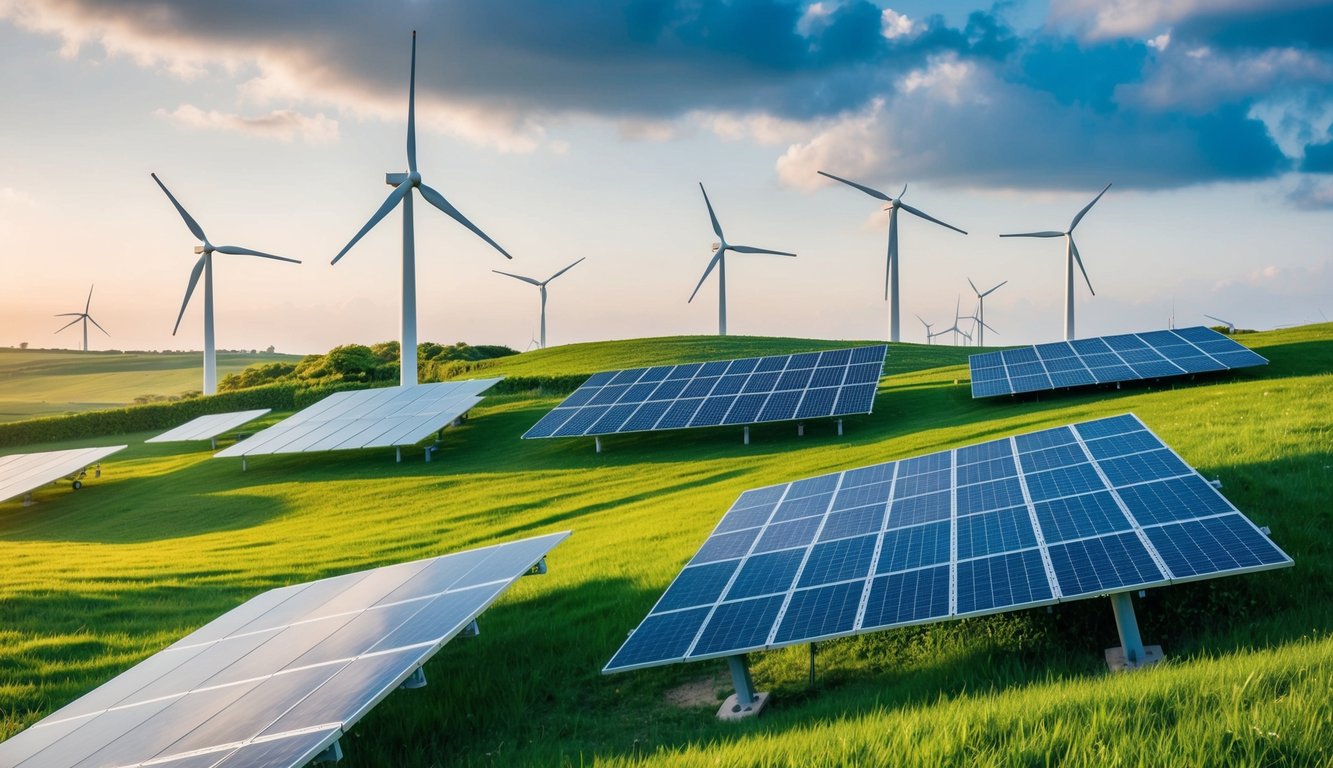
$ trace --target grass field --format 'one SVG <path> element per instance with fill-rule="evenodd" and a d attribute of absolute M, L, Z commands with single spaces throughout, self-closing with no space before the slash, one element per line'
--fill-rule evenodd
<path fill-rule="evenodd" d="M 33 506 L 0 503 L 0 661 L 0 739 L 13 733 L 265 588 L 539 533 L 571 529 L 574 535 L 551 553 L 547 576 L 523 579 L 480 619 L 481 636 L 452 642 L 427 666 L 428 687 L 392 695 L 344 738 L 345 766 L 525 765 L 1328 765 L 1333 750 L 1333 492 L 1333 324 L 1239 336 L 1272 361 L 1267 367 L 1201 380 L 989 402 L 970 400 L 964 350 L 894 344 L 872 415 L 847 419 L 843 438 L 827 423 L 810 423 L 800 438 L 791 424 L 754 426 L 749 447 L 735 428 L 610 438 L 596 455 L 589 439 L 520 441 L 518 437 L 560 398 L 516 395 L 488 398 L 427 465 L 415 451 L 395 465 L 391 451 L 257 458 L 243 474 L 236 460 L 212 460 L 205 446 L 144 445 L 147 434 L 123 436 L 131 447 L 106 463 L 106 475 L 79 491 L 44 489 Z M 1152 590 L 1137 605 L 1144 641 L 1164 646 L 1167 663 L 1131 674 L 1108 676 L 1101 650 L 1118 643 L 1108 601 L 1100 599 L 822 643 L 815 687 L 807 686 L 808 649 L 797 647 L 752 656 L 756 684 L 775 698 L 761 719 L 725 725 L 712 716 L 731 684 L 720 661 L 606 676 L 598 672 L 741 491 L 750 488 L 1129 410 L 1135 413 L 1206 476 L 1222 479 L 1225 494 L 1296 560 L 1295 568 Z M 487 369 L 514 375 L 566 374 L 627 365 L 829 347 L 825 341 L 700 338 L 578 345 L 522 355 Z M 688 707 L 671 702 L 682 686 L 714 695 Z"/>
<path fill-rule="evenodd" d="M 171 396 L 202 387 L 202 358 L 199 352 L 163 353 L 84 352 L 65 350 L 24 350 L 0 347 L 0 423 L 35 417 L 122 406 L 141 396 Z M 258 363 L 299 360 L 300 356 L 275 354 L 218 352 L 217 357 L 219 378 Z"/>

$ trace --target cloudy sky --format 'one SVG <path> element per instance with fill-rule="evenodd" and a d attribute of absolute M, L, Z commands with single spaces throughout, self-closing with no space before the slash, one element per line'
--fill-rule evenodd
<path fill-rule="evenodd" d="M 797 252 L 798 259 L 741 254 L 727 258 L 731 333 L 881 339 L 888 323 L 883 291 L 886 216 L 872 198 L 816 175 L 821 169 L 895 194 L 908 183 L 907 203 L 971 233 L 967 237 L 909 216 L 901 221 L 904 340 L 924 339 L 916 314 L 947 327 L 959 296 L 971 311 L 969 277 L 982 287 L 1010 281 L 986 301 L 992 343 L 1034 343 L 1062 335 L 1063 250 L 1059 240 L 998 239 L 999 232 L 1061 229 L 1108 182 L 1115 185 L 1079 226 L 1078 240 L 1096 296 L 1077 286 L 1079 336 L 1145 329 L 1203 322 L 1207 312 L 1255 329 L 1320 320 L 1333 309 L 1333 3 L 1304 0 L 1032 0 L 1002 3 L 739 0 L 539 0 L 274 3 L 261 0 L 0 0 L 0 345 L 76 346 L 76 328 L 57 336 L 55 313 L 79 310 L 93 283 L 92 315 L 114 335 L 92 339 L 95 348 L 200 348 L 202 299 L 196 294 L 177 336 L 171 334 L 193 261 L 193 237 L 148 175 L 156 171 L 213 240 L 303 259 L 299 266 L 234 255 L 215 259 L 218 346 L 306 352 L 397 337 L 400 225 L 394 213 L 334 267 L 329 262 L 389 193 L 382 174 L 403 169 L 410 30 L 418 30 L 419 159 L 424 178 L 515 256 L 511 262 L 421 200 L 416 207 L 421 339 L 526 346 L 537 330 L 537 289 L 490 272 L 494 268 L 543 278 L 582 256 L 588 259 L 552 284 L 548 318 L 551 343 L 716 331 L 717 291 L 712 277 L 692 304 L 685 303 L 710 258 L 711 231 L 697 182 L 705 183 L 730 241 Z"/>

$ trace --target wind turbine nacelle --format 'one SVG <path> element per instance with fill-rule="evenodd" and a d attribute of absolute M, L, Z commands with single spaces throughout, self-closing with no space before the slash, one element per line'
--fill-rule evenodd
<path fill-rule="evenodd" d="M 405 172 L 400 173 L 386 173 L 385 177 L 386 185 L 393 187 L 398 187 L 405 181 L 408 179 L 409 174 Z"/>
<path fill-rule="evenodd" d="M 718 242 L 713 242 L 711 245 L 711 251 L 714 252 L 718 251 L 722 244 Z"/>
<path fill-rule="evenodd" d="M 198 246 L 194 246 L 194 254 L 201 254 L 205 252 L 205 247 L 201 245 L 196 245 Z"/>

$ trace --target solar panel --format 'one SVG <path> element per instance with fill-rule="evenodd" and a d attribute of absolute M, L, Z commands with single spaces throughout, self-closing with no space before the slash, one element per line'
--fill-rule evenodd
<path fill-rule="evenodd" d="M 887 345 L 656 367 L 596 373 L 524 434 L 524 438 L 574 437 L 795 420 L 870 413 L 879 379 L 882 375 Z"/>
<path fill-rule="evenodd" d="M 228 457 L 311 452 L 414 445 L 448 425 L 482 400 L 480 394 L 503 379 L 492 378 L 351 391 L 335 393 L 282 421 L 217 453 L 216 457 Z"/>
<path fill-rule="evenodd" d="M 271 409 L 260 409 L 226 413 L 204 415 L 145 441 L 151 443 L 211 440 L 221 435 L 269 413 Z"/>
<path fill-rule="evenodd" d="M 603 669 L 608 672 L 720 657 L 890 628 L 986 614 L 1194 580 L 1288 566 L 1293 561 L 1131 413 L 743 492 L 644 620 Z"/>
<path fill-rule="evenodd" d="M 1189 328 L 1101 337 L 1043 344 L 970 356 L 972 392 L 974 398 L 1211 372 L 1268 364 L 1266 359 L 1216 331 L 1201 326 Z"/>
<path fill-rule="evenodd" d="M 290 586 L 262 593 L 0 744 L 0 765 L 33 768 L 158 765 L 176 768 L 249 766 L 300 767 L 335 742 L 372 707 L 415 675 L 417 670 L 569 534 L 563 532 Z"/>
<path fill-rule="evenodd" d="M 48 484 L 56 482 L 63 478 L 69 478 L 76 483 L 76 488 L 81 485 L 80 476 L 86 468 L 127 447 L 126 445 L 111 446 L 0 456 L 0 502 L 19 497 Z"/>

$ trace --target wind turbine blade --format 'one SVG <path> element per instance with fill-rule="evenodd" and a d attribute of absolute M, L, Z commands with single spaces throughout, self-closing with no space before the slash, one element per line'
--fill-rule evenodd
<path fill-rule="evenodd" d="M 192 271 L 185 296 L 174 328 L 172 334 L 174 336 L 178 330 L 185 311 L 194 290 L 203 271 L 207 255 L 200 257 Z"/>
<path fill-rule="evenodd" d="M 58 333 L 71 326 L 77 323 L 82 319 L 83 315 L 79 315 L 75 319 L 71 321 L 67 324 L 53 333 Z"/>
<path fill-rule="evenodd" d="M 1072 236 L 1070 238 L 1070 246 L 1072 254 L 1080 269 L 1083 275 L 1091 293 L 1095 296 L 1095 291 L 1092 287 L 1089 279 L 1083 264 L 1078 250 Z"/>
<path fill-rule="evenodd" d="M 816 171 L 819 174 L 857 189 L 873 197 L 887 202 L 891 202 L 891 198 L 880 191 L 822 171 Z"/>
<path fill-rule="evenodd" d="M 498 270 L 491 270 L 492 272 L 513 278 L 530 284 L 536 286 L 541 286 L 540 282 L 532 278 Z"/>
<path fill-rule="evenodd" d="M 965 235 L 968 234 L 966 231 L 930 216 L 921 211 L 906 204 L 899 202 L 899 207 L 907 212 Z"/>
<path fill-rule="evenodd" d="M 91 294 L 92 296 L 94 286 L 96 285 L 92 285 L 86 301 L 85 308 L 85 315 L 89 312 L 90 308 Z"/>
<path fill-rule="evenodd" d="M 720 248 L 709 263 L 699 282 L 686 303 L 692 303 L 693 298 L 697 295 L 704 282 L 711 273 L 724 254 L 725 250 Z"/>
<path fill-rule="evenodd" d="M 967 279 L 974 292 L 978 295 L 979 299 L 982 295 L 973 282 L 969 277 Z"/>
<path fill-rule="evenodd" d="M 84 316 L 85 313 L 61 313 L 53 315 L 54 317 L 69 316 L 80 317 Z"/>
<path fill-rule="evenodd" d="M 511 255 L 490 237 L 465 217 L 437 191 L 421 183 L 418 188 L 423 196 L 427 201 L 484 240 L 508 259 L 512 259 Z"/>
<path fill-rule="evenodd" d="M 998 334 L 998 332 L 988 324 L 976 317 L 973 317 L 974 320 L 981 326 L 987 330 L 991 331 L 994 333 Z"/>
<path fill-rule="evenodd" d="M 109 332 L 108 332 L 97 323 L 95 319 L 88 315 L 88 320 L 101 331 L 108 336 L 110 336 Z"/>
<path fill-rule="evenodd" d="M 1007 280 L 1006 280 L 990 289 L 984 293 L 980 294 L 980 297 L 984 298 L 986 296 L 992 293 L 997 290 L 1005 284 L 1007 284 Z"/>
<path fill-rule="evenodd" d="M 150 173 L 150 175 L 166 195 L 182 217 L 190 230 L 195 237 L 201 241 L 206 242 L 207 239 L 200 225 L 195 221 L 154 173 Z"/>
<path fill-rule="evenodd" d="M 544 282 L 548 283 L 555 279 L 586 259 L 586 257 L 582 257 L 571 264 L 560 270 Z"/>
<path fill-rule="evenodd" d="M 909 184 L 905 183 L 903 188 L 900 193 L 899 197 L 899 201 L 901 201 L 901 199 L 905 194 L 907 190 Z"/>
<path fill-rule="evenodd" d="M 334 258 L 330 264 L 335 264 L 367 233 L 395 207 L 410 190 L 411 186 L 411 179 L 403 182 L 391 192 L 382 205 L 370 219 L 354 236 Z"/>
<path fill-rule="evenodd" d="M 1081 220 L 1088 212 L 1101 198 L 1110 187 L 1109 182 L 1104 189 L 1086 206 L 1074 217 L 1070 224 L 1069 231 L 1072 232 Z"/>
<path fill-rule="evenodd" d="M 740 253 L 755 254 L 763 254 L 787 256 L 796 258 L 797 254 L 748 246 L 728 246 L 730 250 Z"/>
<path fill-rule="evenodd" d="M 216 246 L 215 250 L 224 254 L 241 255 L 248 255 L 277 260 L 292 263 L 302 263 L 298 260 L 279 256 L 235 246 Z"/>
<path fill-rule="evenodd" d="M 1048 231 L 1042 231 L 1040 232 L 1017 233 L 1011 234 L 1000 234 L 999 237 L 1025 237 L 1046 238 L 1063 237 L 1066 233 L 1062 232 Z"/>
<path fill-rule="evenodd" d="M 412 37 L 411 70 L 409 84 L 409 108 L 406 146 L 409 169 L 412 173 L 417 171 L 416 156 L 415 111 L 415 68 L 416 46 L 416 31 L 413 30 Z"/>
<path fill-rule="evenodd" d="M 725 238 L 722 229 L 713 209 L 702 183 L 700 181 L 699 185 L 706 203 L 712 226 L 719 239 L 725 242 Z"/>

